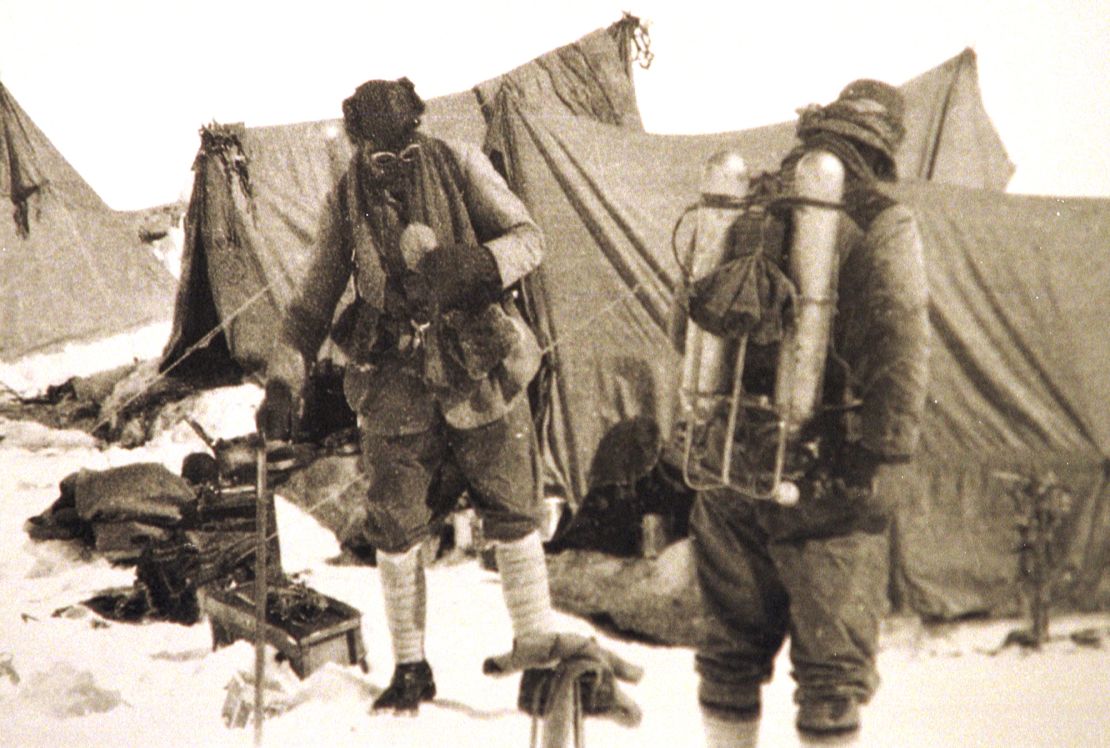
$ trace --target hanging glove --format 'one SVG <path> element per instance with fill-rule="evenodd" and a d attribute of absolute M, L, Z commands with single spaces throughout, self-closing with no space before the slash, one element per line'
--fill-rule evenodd
<path fill-rule="evenodd" d="M 879 467 L 883 462 L 882 457 L 859 444 L 847 444 L 843 449 L 837 472 L 838 476 L 849 490 L 870 492 Z"/>
<path fill-rule="evenodd" d="M 427 291 L 440 314 L 457 309 L 465 311 L 479 310 L 499 299 L 502 292 L 502 282 L 496 261 L 491 251 L 483 245 L 454 244 L 441 247 L 426 253 L 419 262 L 417 273 L 427 285 Z"/>
<path fill-rule="evenodd" d="M 570 633 L 540 635 L 517 640 L 511 652 L 486 659 L 482 667 L 485 674 L 500 676 L 523 670 L 518 698 L 518 707 L 530 715 L 548 718 L 569 708 L 575 682 L 579 685 L 584 713 L 593 716 L 606 716 L 625 726 L 634 727 L 641 722 L 642 712 L 636 703 L 620 690 L 618 681 L 634 683 L 639 681 L 643 672 L 641 668 L 602 648 L 594 639 Z"/>
<path fill-rule="evenodd" d="M 898 490 L 890 485 L 881 485 L 880 477 L 887 476 L 884 481 L 892 477 L 888 471 L 900 468 L 898 461 L 891 461 L 858 444 L 849 444 L 844 447 L 837 467 L 833 485 L 834 493 L 851 504 L 856 528 L 868 532 L 884 532 L 897 509 Z"/>
<path fill-rule="evenodd" d="M 264 398 L 256 411 L 255 417 L 257 430 L 266 440 L 281 441 L 290 441 L 299 430 L 299 413 L 300 407 L 299 398 L 295 397 L 289 385 L 280 379 L 271 379 L 266 382 Z"/>

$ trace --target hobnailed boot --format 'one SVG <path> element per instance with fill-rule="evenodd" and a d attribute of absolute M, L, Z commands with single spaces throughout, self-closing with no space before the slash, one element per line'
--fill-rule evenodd
<path fill-rule="evenodd" d="M 431 668 L 426 660 L 414 663 L 403 663 L 396 666 L 389 686 L 373 702 L 372 711 L 389 710 L 400 712 L 417 712 L 420 702 L 433 700 L 437 692 Z"/>
<path fill-rule="evenodd" d="M 796 720 L 796 727 L 803 738 L 808 738 L 826 744 L 846 744 L 844 740 L 850 740 L 860 728 L 860 711 L 858 702 L 850 696 L 832 696 L 819 699 L 804 699 L 800 702 Z"/>

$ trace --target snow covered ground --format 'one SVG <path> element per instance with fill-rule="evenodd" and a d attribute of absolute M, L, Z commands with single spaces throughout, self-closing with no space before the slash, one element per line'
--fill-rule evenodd
<path fill-rule="evenodd" d="M 61 384 L 73 376 L 86 376 L 137 361 L 159 357 L 169 338 L 172 326 L 169 320 L 144 326 L 127 334 L 118 335 L 101 341 L 69 343 L 60 349 L 31 355 L 9 362 L 0 361 L 0 397 L 12 391 L 25 397 L 44 392 L 49 385 Z"/>
<path fill-rule="evenodd" d="M 185 454 L 204 448 L 192 430 L 181 424 L 140 449 L 101 448 L 85 434 L 0 419 L 0 740 L 2 746 L 250 746 L 253 730 L 226 728 L 220 715 L 230 680 L 253 669 L 253 648 L 243 642 L 213 652 L 207 622 L 190 627 L 164 623 L 133 625 L 106 621 L 75 604 L 106 588 L 132 584 L 135 574 L 59 541 L 32 542 L 22 530 L 25 519 L 46 509 L 58 495 L 58 481 L 80 467 L 99 469 L 142 461 L 161 462 L 176 473 Z M 334 537 L 298 508 L 279 498 L 277 506 L 283 566 L 317 590 L 359 608 L 371 672 L 329 664 L 302 682 L 285 666 L 270 662 L 269 672 L 286 682 L 292 708 L 264 723 L 265 746 L 527 746 L 530 720 L 514 710 L 516 680 L 487 678 L 480 670 L 483 657 L 506 650 L 511 636 L 496 576 L 471 559 L 434 565 L 429 571 L 428 656 L 434 667 L 440 695 L 415 718 L 368 714 L 369 701 L 386 685 L 393 670 L 375 568 L 330 564 L 340 551 Z M 886 623 L 879 662 L 884 684 L 864 715 L 861 746 L 1110 746 L 1110 615 L 1054 617 L 1052 631 L 1061 637 L 1037 654 L 1011 648 L 990 654 L 1020 621 L 1002 621 L 927 629 L 906 618 Z M 643 681 L 626 689 L 645 710 L 643 725 L 632 731 L 606 721 L 589 721 L 585 737 L 591 747 L 702 745 L 691 650 L 612 640 L 581 619 L 562 617 L 567 629 L 598 636 L 602 643 L 645 668 Z M 209 393 L 198 405 L 197 418 L 213 435 L 228 437 L 250 431 L 258 389 L 246 386 Z M 766 693 L 760 746 L 796 746 L 788 662 L 784 656 Z M 92 348 L 33 367 L 19 386 L 45 386 L 42 378 L 107 368 L 130 359 L 110 360 L 110 348 Z M 1087 628 L 1102 635 L 1102 647 L 1076 645 L 1066 635 Z"/>

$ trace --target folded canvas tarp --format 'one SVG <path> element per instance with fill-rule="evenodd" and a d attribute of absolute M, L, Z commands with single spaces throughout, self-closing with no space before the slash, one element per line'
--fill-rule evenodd
<path fill-rule="evenodd" d="M 203 130 L 201 147 L 194 165 L 195 180 L 185 224 L 185 243 L 171 338 L 162 357 L 166 369 L 196 349 L 202 352 L 193 359 L 207 367 L 226 365 L 231 360 L 250 370 L 262 364 L 275 337 L 279 318 L 303 272 L 303 263 L 315 234 L 322 203 L 347 166 L 351 150 L 340 119 L 273 127 L 212 126 Z M 529 105 L 548 107 L 632 129 L 641 127 L 632 84 L 630 49 L 640 21 L 628 15 L 621 20 L 465 92 L 429 99 L 422 130 L 437 137 L 481 145 L 486 134 L 486 119 L 502 86 Z"/>
<path fill-rule="evenodd" d="M 68 342 L 98 338 L 171 316 L 174 279 L 143 242 L 133 219 L 110 209 L 59 153 L 8 92 L 0 84 L 0 201 L 4 205 L 0 218 L 0 356 L 5 361 Z"/>
<path fill-rule="evenodd" d="M 1037 472 L 1053 469 L 1077 494 L 1067 531 L 1075 589 L 1097 590 L 1108 559 L 1108 493 L 1104 474 L 1110 452 L 1110 419 L 1104 406 L 1110 393 L 1110 345 L 1103 331 L 1100 289 L 1110 284 L 1110 262 L 1104 254 L 1110 234 L 1110 201 L 1023 197 L 930 182 L 896 189 L 919 216 L 926 244 L 934 331 L 931 394 L 918 478 L 894 489 L 905 495 L 895 537 L 895 578 L 906 602 L 922 614 L 948 617 L 997 609 L 1014 599 L 1016 518 L 999 471 Z M 527 284 L 551 358 L 552 378 L 544 435 L 549 471 L 577 498 L 599 483 L 637 478 L 621 471 L 652 465 L 642 455 L 661 446 L 651 439 L 667 432 L 679 356 L 667 337 L 679 272 L 670 247 L 673 226 L 685 207 L 697 200 L 700 171 L 710 155 L 727 148 L 740 152 L 751 165 L 771 165 L 763 133 L 734 133 L 711 136 L 663 136 L 623 131 L 568 116 L 542 115 L 507 104 L 492 144 L 505 150 L 512 183 L 532 209 L 548 239 L 548 255 Z"/>

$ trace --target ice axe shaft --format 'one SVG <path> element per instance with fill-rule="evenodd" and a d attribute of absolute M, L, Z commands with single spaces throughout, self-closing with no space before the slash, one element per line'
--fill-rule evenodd
<path fill-rule="evenodd" d="M 186 416 L 184 419 L 186 423 L 198 436 L 213 453 L 216 453 L 217 447 L 217 442 L 207 432 L 200 423 L 190 416 Z"/>
<path fill-rule="evenodd" d="M 268 522 L 267 511 L 268 507 L 267 494 L 267 447 L 264 433 L 259 432 L 256 446 L 257 466 L 256 472 L 257 476 L 255 555 L 255 659 L 254 678 L 255 682 L 254 703 L 254 745 L 259 747 L 262 743 L 264 712 L 265 648 L 265 629 L 267 590 L 267 532 Z"/>
<path fill-rule="evenodd" d="M 585 748 L 585 738 L 581 687 L 576 678 L 570 685 L 569 694 L 565 692 L 552 696 L 556 700 L 546 716 L 533 715 L 530 736 L 530 748 Z"/>

